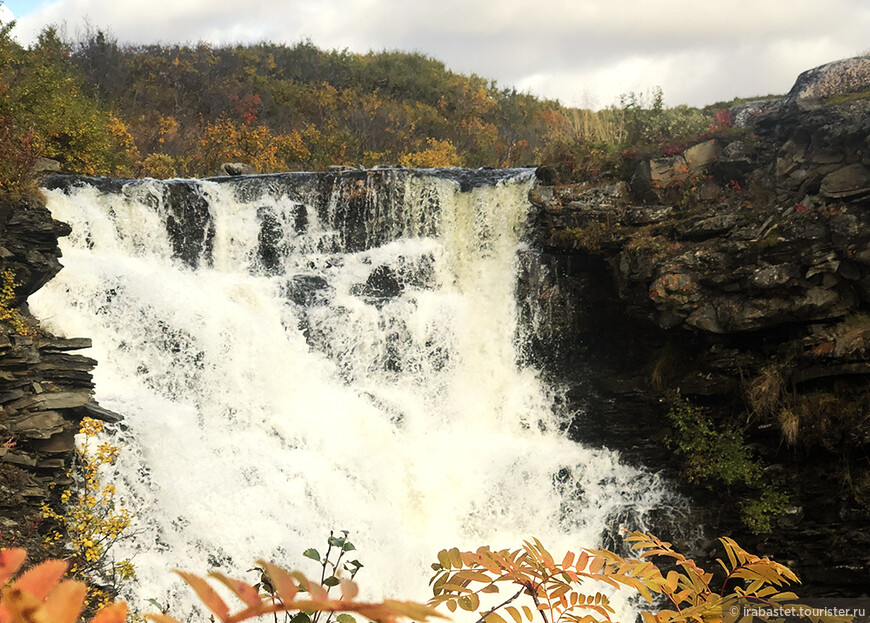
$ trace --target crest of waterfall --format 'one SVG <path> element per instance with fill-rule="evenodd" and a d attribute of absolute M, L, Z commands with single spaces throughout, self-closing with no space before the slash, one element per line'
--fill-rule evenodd
<path fill-rule="evenodd" d="M 56 178 L 45 191 L 53 217 L 71 224 L 74 233 L 61 243 L 65 270 L 30 300 L 33 311 L 55 334 L 92 337 L 97 400 L 126 417 L 112 434 L 125 445 L 113 474 L 118 496 L 135 513 L 135 538 L 118 545 L 118 557 L 133 555 L 139 577 L 126 596 L 139 604 L 150 598 L 170 603 L 176 617 L 193 611 L 193 600 L 167 570 L 176 567 L 202 574 L 213 567 L 242 578 L 258 556 L 314 573 L 300 552 L 323 542 L 330 529 L 348 529 L 365 566 L 358 577 L 365 596 L 426 600 L 429 565 L 442 547 L 516 547 L 533 535 L 555 549 L 599 546 L 603 531 L 629 516 L 637 529 L 649 510 L 680 503 L 655 477 L 621 464 L 614 452 L 577 445 L 563 436 L 564 416 L 554 412 L 552 393 L 518 354 L 524 345 L 516 298 L 519 257 L 529 225 L 527 194 L 533 180 L 529 171 L 386 170 L 163 182 Z"/>

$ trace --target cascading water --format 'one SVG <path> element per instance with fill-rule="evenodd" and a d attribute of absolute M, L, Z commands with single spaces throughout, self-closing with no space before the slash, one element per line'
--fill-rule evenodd
<path fill-rule="evenodd" d="M 54 217 L 72 225 L 73 235 L 61 243 L 66 269 L 30 301 L 33 310 L 55 334 L 93 338 L 98 400 L 126 417 L 114 434 L 124 445 L 115 476 L 118 494 L 135 511 L 137 536 L 119 547 L 118 556 L 134 555 L 138 578 L 128 598 L 171 603 L 176 616 L 192 607 L 187 592 L 166 570 L 175 567 L 203 573 L 212 567 L 243 578 L 257 556 L 306 571 L 300 552 L 323 541 L 330 529 L 348 529 L 366 567 L 358 577 L 366 595 L 425 600 L 428 565 L 442 547 L 516 547 L 533 535 L 556 549 L 598 546 L 606 523 L 629 510 L 634 517 L 676 502 L 654 477 L 621 465 L 613 452 L 582 447 L 565 438 L 550 395 L 533 368 L 518 363 L 517 260 L 527 226 L 529 171 L 379 170 L 322 174 L 291 174 L 205 181 L 115 181 L 54 178 L 45 193 Z"/>

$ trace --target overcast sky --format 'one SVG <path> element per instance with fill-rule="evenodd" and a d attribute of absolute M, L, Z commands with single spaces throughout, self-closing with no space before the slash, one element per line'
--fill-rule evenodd
<path fill-rule="evenodd" d="M 602 107 L 617 102 L 619 94 L 662 86 L 667 104 L 703 105 L 730 98 L 786 92 L 801 71 L 837 59 L 870 52 L 870 0 L 297 0 L 6 0 L 6 8 L 18 18 L 16 37 L 27 44 L 44 25 L 65 23 L 70 34 L 87 24 L 108 30 L 121 41 L 135 43 L 208 41 L 218 43 L 270 41 L 292 44 L 308 37 L 318 47 L 346 49 L 357 52 L 388 49 L 418 51 L 439 59 L 454 71 L 475 74 L 570 105 Z"/>

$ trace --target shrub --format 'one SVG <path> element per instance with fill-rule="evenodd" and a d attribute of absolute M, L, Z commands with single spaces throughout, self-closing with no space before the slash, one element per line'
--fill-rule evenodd
<path fill-rule="evenodd" d="M 115 486 L 103 483 L 100 468 L 114 463 L 122 448 L 107 442 L 96 444 L 96 439 L 103 429 L 103 422 L 89 418 L 83 418 L 80 430 L 85 439 L 77 448 L 75 464 L 67 474 L 75 485 L 60 492 L 60 500 L 64 507 L 59 512 L 45 503 L 42 508 L 43 516 L 57 524 L 45 537 L 46 545 L 65 541 L 71 550 L 71 573 L 76 577 L 97 580 L 101 585 L 90 587 L 88 594 L 88 607 L 107 603 L 117 593 L 119 581 L 135 578 L 135 568 L 129 559 L 115 561 L 111 555 L 112 545 L 127 536 L 131 518 L 130 512 L 115 500 Z"/>
<path fill-rule="evenodd" d="M 448 140 L 440 140 L 429 138 L 426 142 L 424 147 L 419 151 L 402 155 L 399 159 L 399 163 L 404 166 L 409 167 L 436 168 L 434 167 L 455 167 L 461 165 L 461 159 L 455 146 Z"/>
<path fill-rule="evenodd" d="M 13 306 L 13 302 L 16 296 L 16 289 L 20 284 L 16 282 L 13 271 L 9 269 L 2 272 L 2 284 L 0 284 L 0 322 L 8 323 L 19 335 L 28 336 L 32 337 L 36 335 L 35 329 L 27 323 L 18 309 Z"/>
<path fill-rule="evenodd" d="M 776 484 L 762 479 L 763 469 L 762 464 L 746 445 L 741 431 L 733 428 L 718 429 L 704 410 L 679 397 L 674 403 L 668 416 L 674 430 L 668 442 L 682 459 L 685 477 L 691 482 L 712 490 L 717 487 L 737 485 L 752 492 L 741 504 L 741 519 L 744 525 L 756 535 L 772 531 L 774 521 L 785 512 L 789 503 L 789 496 L 778 488 Z"/>
<path fill-rule="evenodd" d="M 736 484 L 754 485 L 761 474 L 761 465 L 746 446 L 740 431 L 733 429 L 718 430 L 704 410 L 683 399 L 677 399 L 667 415 L 673 428 L 673 433 L 670 440 L 671 445 L 683 460 L 685 476 L 690 482 L 703 485 L 710 489 L 723 484 L 728 485 Z"/>
<path fill-rule="evenodd" d="M 746 501 L 741 506 L 741 520 L 754 534 L 765 534 L 772 532 L 774 520 L 786 512 L 790 502 L 789 496 L 783 492 L 771 488 L 763 489 L 758 498 Z"/>
<path fill-rule="evenodd" d="M 0 25 L 0 120 L 14 128 L 7 137 L 0 135 L 0 151 L 12 149 L 16 157 L 9 163 L 2 164 L 2 182 L 15 185 L 16 176 L 29 174 L 32 165 L 25 166 L 36 154 L 59 160 L 67 171 L 88 174 L 127 174 L 133 167 L 138 154 L 124 123 L 109 112 L 93 98 L 84 93 L 82 77 L 70 60 L 70 46 L 62 41 L 55 28 L 45 28 L 31 48 L 22 48 L 10 35 L 12 24 Z"/>
<path fill-rule="evenodd" d="M 23 197 L 32 197 L 38 193 L 33 169 L 40 155 L 35 143 L 35 136 L 33 130 L 23 131 L 9 118 L 0 114 L 0 199 L 8 200 Z"/>

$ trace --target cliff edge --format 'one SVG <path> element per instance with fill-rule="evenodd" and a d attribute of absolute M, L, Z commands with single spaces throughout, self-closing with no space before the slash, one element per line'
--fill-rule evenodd
<path fill-rule="evenodd" d="M 870 246 L 870 57 L 840 61 L 803 73 L 785 98 L 746 103 L 728 111 L 729 129 L 671 156 L 638 161 L 630 178 L 603 185 L 590 182 L 538 185 L 529 195 L 538 215 L 538 242 L 550 257 L 538 294 L 550 311 L 549 333 L 539 336 L 542 352 L 548 352 L 550 373 L 573 390 L 581 421 L 573 426 L 574 437 L 615 445 L 639 462 L 673 472 L 696 502 L 713 535 L 732 534 L 741 543 L 796 567 L 810 593 L 855 596 L 870 594 Z M 783 494 L 767 529 L 748 529 L 739 512 L 759 489 L 688 477 L 687 452 L 675 440 L 675 411 L 687 404 L 710 420 L 709 428 L 743 437 L 747 454 L 760 460 L 761 481 L 774 482 Z M 584 359 L 593 388 L 585 389 L 571 379 L 579 373 L 577 359 Z M 555 177 L 543 169 L 541 179 Z"/>

